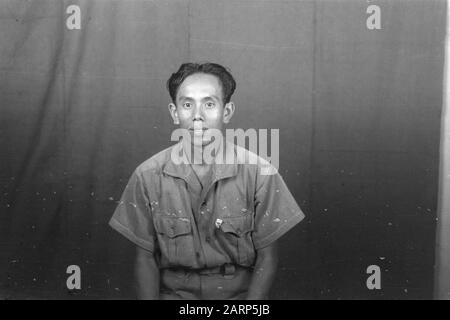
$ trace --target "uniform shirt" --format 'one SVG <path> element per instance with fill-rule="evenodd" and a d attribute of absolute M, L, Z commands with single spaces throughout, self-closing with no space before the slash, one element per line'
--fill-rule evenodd
<path fill-rule="evenodd" d="M 264 160 L 247 150 L 226 141 L 226 153 L 231 152 L 239 159 L 233 163 L 213 163 L 210 184 L 202 188 L 198 179 L 190 164 L 174 163 L 172 154 L 183 154 L 183 144 L 179 143 L 162 151 L 138 166 L 132 175 L 124 191 L 120 201 L 109 223 L 111 227 L 139 246 L 153 253 L 160 268 L 180 267 L 194 269 L 211 268 L 230 263 L 248 267 L 254 266 L 257 250 L 271 244 L 303 219 L 304 215 L 291 194 L 279 173 L 264 174 Z M 263 160 L 257 164 L 244 163 L 241 158 L 243 154 Z"/>

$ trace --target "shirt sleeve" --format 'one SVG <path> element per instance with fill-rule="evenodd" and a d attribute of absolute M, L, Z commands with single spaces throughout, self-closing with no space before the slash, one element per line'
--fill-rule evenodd
<path fill-rule="evenodd" d="M 255 228 L 253 234 L 253 240 L 255 249 L 259 249 L 269 245 L 278 239 L 302 220 L 305 216 L 293 197 L 279 173 L 278 172 L 272 175 L 258 175 L 255 197 Z"/>
<path fill-rule="evenodd" d="M 139 174 L 135 171 L 131 177 L 123 193 L 120 201 L 112 217 L 109 222 L 110 226 L 135 244 L 151 252 L 154 252 L 154 236 L 155 234 L 150 206 L 150 202 L 145 192 L 144 187 Z"/>

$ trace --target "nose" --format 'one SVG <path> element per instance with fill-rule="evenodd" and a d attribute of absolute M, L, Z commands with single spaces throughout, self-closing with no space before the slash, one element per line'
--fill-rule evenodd
<path fill-rule="evenodd" d="M 195 107 L 193 117 L 193 121 L 203 121 L 204 119 L 203 109 L 201 104 L 197 104 Z"/>

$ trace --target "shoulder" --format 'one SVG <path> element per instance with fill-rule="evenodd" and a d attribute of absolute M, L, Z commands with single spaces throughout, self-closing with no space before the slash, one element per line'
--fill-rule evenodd
<path fill-rule="evenodd" d="M 157 174 L 161 173 L 166 164 L 170 159 L 171 151 L 175 145 L 173 145 L 157 153 L 137 166 L 134 172 L 136 174 L 139 176 L 143 175 L 144 176 L 150 173 L 157 173 Z"/>
<path fill-rule="evenodd" d="M 267 160 L 255 153 L 247 149 L 237 145 L 234 145 L 237 162 L 239 164 L 244 164 L 244 168 L 255 170 L 258 175 L 265 176 L 277 175 L 279 170 L 274 166 Z"/>

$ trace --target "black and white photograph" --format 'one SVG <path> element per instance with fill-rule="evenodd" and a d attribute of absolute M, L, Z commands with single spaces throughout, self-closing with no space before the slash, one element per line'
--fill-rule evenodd
<path fill-rule="evenodd" d="M 270 301 L 305 300 L 450 300 L 450 31 L 448 2 L 437 0 L 0 0 L 0 300 L 180 300 L 171 311 L 179 316 L 271 316 Z M 198 301 L 224 301 L 220 310 L 206 304 Z"/>

